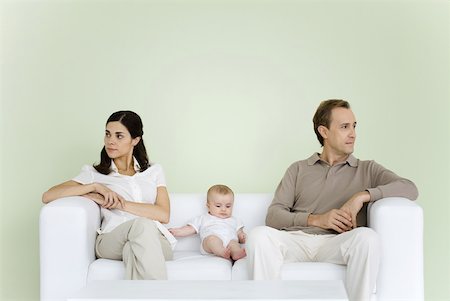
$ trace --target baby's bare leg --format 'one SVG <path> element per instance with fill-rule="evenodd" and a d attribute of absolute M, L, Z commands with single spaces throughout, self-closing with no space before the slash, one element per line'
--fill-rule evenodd
<path fill-rule="evenodd" d="M 225 248 L 221 239 L 216 236 L 212 235 L 210 235 L 204 239 L 202 245 L 204 250 L 209 253 L 228 259 L 230 259 L 231 252 L 229 247 Z"/>
<path fill-rule="evenodd" d="M 246 252 L 244 248 L 241 248 L 241 247 L 238 241 L 234 240 L 231 240 L 228 245 L 227 248 L 229 248 L 231 251 L 231 257 L 233 260 L 237 260 L 242 258 L 246 256 Z"/>

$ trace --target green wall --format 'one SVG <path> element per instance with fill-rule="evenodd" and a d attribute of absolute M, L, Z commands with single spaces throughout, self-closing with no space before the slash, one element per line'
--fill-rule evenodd
<path fill-rule="evenodd" d="M 450 300 L 450 228 L 449 224 L 450 150 L 449 144 L 450 130 L 450 2 L 363 1 L 91 1 L 2 1 L 1 6 L 1 127 L 0 131 L 1 252 L 1 300 L 37 300 L 39 293 L 38 223 L 41 193 L 55 184 L 75 176 L 83 165 L 98 161 L 106 118 L 115 110 L 130 109 L 139 113 L 144 120 L 145 140 L 151 159 L 164 165 L 170 192 L 201 192 L 217 182 L 229 184 L 236 192 L 272 192 L 289 164 L 320 150 L 312 129 L 312 116 L 320 100 L 330 98 L 345 98 L 351 102 L 358 121 L 358 137 L 355 155 L 362 159 L 373 159 L 415 182 L 420 190 L 419 204 L 425 209 L 425 283 L 427 300 Z"/>

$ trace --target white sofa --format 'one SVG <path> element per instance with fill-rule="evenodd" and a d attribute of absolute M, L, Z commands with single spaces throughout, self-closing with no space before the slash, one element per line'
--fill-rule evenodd
<path fill-rule="evenodd" d="M 100 223 L 100 209 L 94 202 L 82 197 L 62 198 L 42 207 L 40 215 L 40 276 L 41 300 L 63 300 L 86 285 L 89 281 L 100 280 L 115 280 L 124 278 L 124 262 L 95 258 L 94 247 L 97 229 Z M 380 234 L 382 242 L 382 261 L 375 291 L 372 300 L 424 300 L 423 263 L 423 215 L 421 207 L 416 203 L 403 198 L 387 198 L 375 202 L 369 209 L 369 226 Z M 168 280 L 247 280 L 246 259 L 241 259 L 232 265 L 230 261 L 215 256 L 201 255 L 199 251 L 200 242 L 197 235 L 179 239 L 174 254 L 174 261 L 167 261 Z M 288 263 L 282 267 L 282 278 L 286 280 L 326 280 L 345 279 L 346 266 L 327 263 Z M 272 199 L 273 194 L 235 194 L 234 215 L 243 220 L 247 231 L 258 225 L 264 225 L 266 210 Z M 189 219 L 206 211 L 204 194 L 170 194 L 171 206 L 171 219 L 167 227 L 183 226 Z"/>

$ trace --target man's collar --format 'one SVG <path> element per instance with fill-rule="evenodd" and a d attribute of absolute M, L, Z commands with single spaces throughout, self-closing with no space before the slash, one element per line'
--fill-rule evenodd
<path fill-rule="evenodd" d="M 307 163 L 311 166 L 322 160 L 321 159 L 319 153 L 314 153 L 312 156 L 307 159 Z M 357 159 L 351 154 L 350 154 L 347 159 L 346 162 L 349 166 L 353 167 L 357 167 L 358 165 L 358 159 Z"/>
<path fill-rule="evenodd" d="M 138 172 L 140 171 L 140 166 L 138 162 L 134 156 L 133 157 L 133 166 L 135 171 Z M 111 164 L 110 168 L 113 172 L 118 173 L 119 173 L 118 170 L 117 166 L 115 165 L 114 160 L 111 160 Z"/>
<path fill-rule="evenodd" d="M 309 166 L 311 166 L 315 164 L 319 161 L 321 160 L 319 154 L 320 153 L 314 153 L 312 156 L 307 159 L 307 162 Z"/>
<path fill-rule="evenodd" d="M 358 165 L 358 160 L 359 159 L 355 158 L 351 153 L 347 159 L 347 163 L 352 167 L 357 167 Z"/>

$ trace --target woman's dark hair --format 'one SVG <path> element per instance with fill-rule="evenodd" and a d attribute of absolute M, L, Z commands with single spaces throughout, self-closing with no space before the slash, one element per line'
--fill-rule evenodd
<path fill-rule="evenodd" d="M 142 121 L 138 114 L 131 111 L 119 111 L 112 114 L 108 119 L 106 123 L 118 121 L 127 128 L 132 138 L 140 137 L 138 144 L 134 147 L 133 151 L 133 155 L 139 163 L 140 167 L 140 172 L 145 171 L 150 165 L 147 154 L 143 139 L 143 126 Z M 93 166 L 98 172 L 106 175 L 111 172 L 111 158 L 107 154 L 104 146 L 101 151 L 101 159 L 99 164 Z"/>

